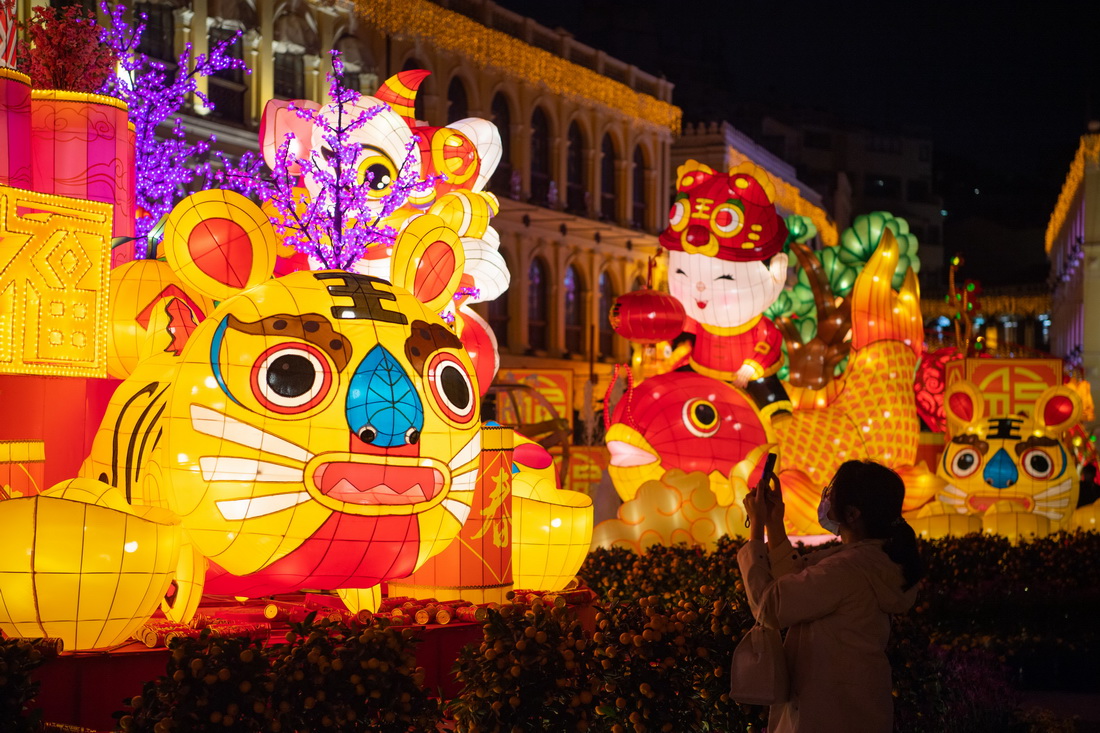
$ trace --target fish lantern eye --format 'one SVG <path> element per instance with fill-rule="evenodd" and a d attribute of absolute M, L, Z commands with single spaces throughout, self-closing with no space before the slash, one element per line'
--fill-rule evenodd
<path fill-rule="evenodd" d="M 683 409 L 683 421 L 689 432 L 697 437 L 704 438 L 713 436 L 718 430 L 720 423 L 718 411 L 713 403 L 705 399 L 697 398 L 686 402 Z"/>

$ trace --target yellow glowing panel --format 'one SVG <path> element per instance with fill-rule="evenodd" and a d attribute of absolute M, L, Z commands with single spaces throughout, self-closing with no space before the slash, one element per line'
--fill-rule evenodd
<path fill-rule="evenodd" d="M 0 260 L 6 264 L 0 276 L 0 372 L 5 373 L 90 377 L 106 377 L 107 349 L 107 280 L 110 257 L 112 207 L 108 204 L 42 194 L 0 186 Z"/>

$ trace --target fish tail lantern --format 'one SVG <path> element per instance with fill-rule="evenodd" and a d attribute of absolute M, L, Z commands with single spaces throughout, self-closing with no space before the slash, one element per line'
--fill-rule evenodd
<path fill-rule="evenodd" d="M 389 583 L 389 595 L 405 595 L 416 598 L 459 596 L 474 603 L 503 602 L 513 585 L 512 560 L 512 468 L 514 438 L 511 428 L 487 425 L 482 427 L 480 463 L 470 512 L 455 542 L 423 564 L 407 578 Z M 431 555 L 432 547 L 426 546 L 420 557 Z"/>
<path fill-rule="evenodd" d="M 130 237 L 134 235 L 135 198 L 134 187 L 134 127 L 129 124 L 126 104 L 118 99 L 101 95 L 55 90 L 32 90 L 31 95 L 31 133 L 29 146 L 33 156 L 33 189 L 39 192 L 108 203 L 114 206 L 113 237 Z"/>
<path fill-rule="evenodd" d="M 10 68 L 0 68 L 0 185 L 31 190 L 32 184 L 31 155 L 31 93 L 30 78 Z"/>

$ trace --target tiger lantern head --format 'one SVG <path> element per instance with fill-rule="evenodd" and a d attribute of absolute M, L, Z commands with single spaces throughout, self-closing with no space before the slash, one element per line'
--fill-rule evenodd
<path fill-rule="evenodd" d="M 438 315 L 453 298 L 462 273 L 463 253 L 457 234 L 436 217 L 425 215 L 410 222 L 395 243 L 390 281 L 343 271 L 299 271 L 274 279 L 259 277 L 235 294 L 209 293 L 222 303 L 190 336 L 181 353 L 163 352 L 142 362 L 116 392 L 84 472 L 123 489 L 135 503 L 162 506 L 180 515 L 186 539 L 210 565 L 205 591 L 253 597 L 303 589 L 367 588 L 389 578 L 404 577 L 455 538 L 470 512 L 480 451 L 479 393 L 474 365 L 453 330 Z M 190 258 L 204 232 L 218 230 L 211 220 L 226 214 L 223 199 L 245 209 L 248 200 L 225 192 L 202 192 L 220 200 L 192 205 L 191 217 L 170 216 L 168 254 L 191 264 L 189 285 L 201 288 L 204 277 L 225 279 L 208 266 L 215 258 Z M 274 236 L 260 219 L 249 233 L 253 241 Z M 227 250 L 218 262 L 246 257 Z M 224 249 L 249 241 L 223 241 Z"/>
<path fill-rule="evenodd" d="M 938 466 L 938 474 L 947 484 L 936 497 L 946 509 L 965 514 L 983 515 L 992 510 L 999 512 L 1031 513 L 1047 517 L 1053 529 L 1065 528 L 1077 504 L 1079 489 L 1077 470 L 1072 455 L 1062 444 L 1062 435 L 1080 419 L 1081 400 L 1072 389 L 1064 386 L 1050 387 L 1041 394 L 1030 410 L 1014 415 L 984 415 L 985 403 L 976 385 L 962 380 L 949 387 L 944 401 L 950 436 Z"/>

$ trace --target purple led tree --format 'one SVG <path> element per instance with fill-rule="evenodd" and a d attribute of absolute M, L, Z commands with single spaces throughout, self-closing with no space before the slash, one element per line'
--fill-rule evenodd
<path fill-rule="evenodd" d="M 250 74 L 243 61 L 229 56 L 229 50 L 240 37 L 240 33 L 213 45 L 209 52 L 191 58 L 192 47 L 189 43 L 179 57 L 177 68 L 170 72 L 166 65 L 136 51 L 145 27 L 145 14 L 139 14 L 136 23 L 126 22 L 124 6 L 102 3 L 102 11 L 110 18 L 110 25 L 102 29 L 102 41 L 119 56 L 119 72 L 110 77 L 101 92 L 125 100 L 129 109 L 129 119 L 136 127 L 136 205 L 146 213 L 136 219 L 137 257 L 144 257 L 145 240 L 176 202 L 186 194 L 186 188 L 200 171 L 195 165 L 215 141 L 214 136 L 195 142 L 187 142 L 183 121 L 177 116 L 159 137 L 157 129 L 181 110 L 192 93 L 208 108 L 212 106 L 207 96 L 197 89 L 197 80 L 223 70 L 241 69 Z"/>
<path fill-rule="evenodd" d="M 268 172 L 261 157 L 247 153 L 236 163 L 217 153 L 222 168 L 212 171 L 212 178 L 219 184 L 271 203 L 279 213 L 270 219 L 285 242 L 326 269 L 351 270 L 370 248 L 392 245 L 397 231 L 386 222 L 413 194 L 433 188 L 439 177 L 420 180 L 413 135 L 405 146 L 406 154 L 393 180 L 379 181 L 379 188 L 389 187 L 385 196 L 371 195 L 376 173 L 362 169 L 364 127 L 389 105 L 382 103 L 369 107 L 361 106 L 359 93 L 343 85 L 344 67 L 338 51 L 332 51 L 333 72 L 327 75 L 332 102 L 317 109 L 291 105 L 294 115 L 312 124 L 314 137 L 302 147 L 315 150 L 305 159 L 291 152 L 295 147 L 293 134 L 287 134 L 278 149 L 273 170 Z M 299 185 L 304 178 L 309 181 L 312 196 Z"/>

